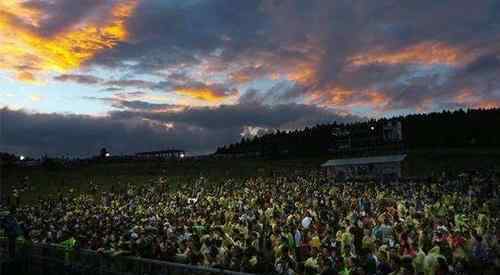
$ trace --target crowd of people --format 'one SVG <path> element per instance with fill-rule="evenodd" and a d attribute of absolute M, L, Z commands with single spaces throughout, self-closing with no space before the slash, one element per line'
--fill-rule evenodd
<path fill-rule="evenodd" d="M 242 180 L 226 180 L 223 184 L 199 179 L 197 183 L 173 187 L 166 178 L 150 184 L 115 186 L 107 190 L 95 185 L 86 193 L 60 193 L 58 197 L 19 206 L 15 215 L 27 242 L 52 244 L 69 244 L 75 249 L 90 249 L 114 255 L 127 255 L 262 274 L 283 274 L 290 275 L 313 274 L 437 274 L 500 274 L 499 186 L 497 177 L 472 174 L 462 177 L 388 183 L 373 181 L 352 181 L 337 183 L 327 177 L 312 174 L 307 176 L 271 177 L 259 177 Z"/>

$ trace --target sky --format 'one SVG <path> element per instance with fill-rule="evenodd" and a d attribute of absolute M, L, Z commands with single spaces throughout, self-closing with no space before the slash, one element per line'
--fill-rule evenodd
<path fill-rule="evenodd" d="M 211 153 L 219 146 L 238 141 L 242 138 L 275 129 L 290 130 L 321 123 L 346 122 L 416 113 L 462 108 L 483 108 L 500 107 L 500 0 L 427 0 L 411 1 L 389 0 L 178 0 L 0 0 L 0 151 L 33 156 L 87 156 L 96 154 L 102 146 L 116 154 L 176 148 L 195 154 Z"/>

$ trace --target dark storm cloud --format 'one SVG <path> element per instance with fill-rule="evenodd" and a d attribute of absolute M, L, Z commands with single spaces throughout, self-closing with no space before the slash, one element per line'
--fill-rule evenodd
<path fill-rule="evenodd" d="M 163 110 L 174 109 L 180 106 L 169 104 L 164 104 L 152 103 L 140 100 L 131 100 L 129 99 L 143 94 L 140 92 L 132 92 L 130 93 L 125 93 L 115 94 L 115 97 L 83 97 L 87 100 L 98 101 L 103 102 L 115 108 L 136 111 L 146 111 L 144 112 Z"/>
<path fill-rule="evenodd" d="M 211 54 L 216 50 L 228 47 L 235 48 L 244 48 L 254 45 L 263 44 L 259 32 L 265 26 L 266 18 L 259 9 L 261 1 L 230 1 L 226 0 L 220 1 L 216 0 L 204 1 L 188 1 L 184 4 L 171 4 L 171 2 L 158 0 L 141 2 L 133 17 L 128 22 L 129 31 L 133 34 L 134 39 L 128 43 L 124 43 L 116 48 L 101 55 L 93 62 L 110 66 L 124 66 L 140 73 L 153 72 L 181 64 L 187 66 L 199 64 L 201 59 Z M 131 65 L 123 64 L 122 60 L 132 60 L 138 63 Z"/>
<path fill-rule="evenodd" d="M 237 129 L 230 129 L 210 130 L 194 128 L 180 124 L 171 129 L 164 125 L 141 119 L 118 120 L 105 117 L 99 118 L 81 115 L 43 114 L 34 114 L 18 111 L 2 109 L 0 114 L 3 120 L 2 131 L 2 141 L 0 147 L 0 151 L 13 152 L 36 156 L 46 153 L 50 155 L 95 155 L 101 147 L 105 147 L 115 154 L 129 153 L 175 147 L 185 149 L 192 153 L 203 153 L 210 152 L 217 146 L 236 140 L 239 135 Z"/>
<path fill-rule="evenodd" d="M 222 106 L 214 108 L 188 108 L 182 111 L 154 113 L 145 111 L 116 111 L 105 117 L 94 117 L 82 115 L 48 114 L 28 113 L 24 111 L 15 111 L 1 108 L 2 126 L 2 142 L 0 146 L 0 151 L 19 152 L 34 156 L 45 153 L 52 155 L 64 154 L 79 155 L 95 154 L 103 146 L 117 153 L 132 153 L 137 151 L 154 150 L 173 147 L 186 149 L 192 153 L 204 153 L 213 152 L 216 147 L 237 141 L 241 138 L 241 134 L 247 126 L 257 126 L 267 128 L 280 128 L 291 129 L 320 122 L 343 121 L 349 121 L 360 118 L 352 116 L 337 116 L 334 111 L 310 106 L 292 104 L 272 107 L 266 106 Z M 150 106 L 140 102 L 128 102 L 129 106 L 146 108 Z"/>
<path fill-rule="evenodd" d="M 481 56 L 462 66 L 454 69 L 438 68 L 433 71 L 428 69 L 425 74 L 421 75 L 417 72 L 410 76 L 399 80 L 394 79 L 390 80 L 393 76 L 388 68 L 384 69 L 380 79 L 373 81 L 371 87 L 376 87 L 383 91 L 383 95 L 390 99 L 384 107 L 385 110 L 404 109 L 409 109 L 416 108 L 420 111 L 424 111 L 439 110 L 443 108 L 453 108 L 486 107 L 499 106 L 500 100 L 500 64 L 496 56 L 486 55 L 488 56 Z"/>
<path fill-rule="evenodd" d="M 135 89 L 152 90 L 165 90 L 171 86 L 168 82 L 164 81 L 156 82 L 137 79 L 130 79 L 108 80 L 103 79 L 92 75 L 76 74 L 61 74 L 53 78 L 54 80 L 64 82 L 72 82 L 80 84 L 89 85 L 97 85 L 105 87 L 101 91 L 110 92 L 116 92 L 125 90 L 133 88 Z"/>
<path fill-rule="evenodd" d="M 388 99 L 388 108 L 417 107 L 423 98 L 432 98 L 434 94 L 431 90 L 442 85 L 438 77 L 414 77 L 415 72 L 411 57 L 411 51 L 417 52 L 420 48 L 411 48 L 420 43 L 443 43 L 443 48 L 452 47 L 457 49 L 459 62 L 462 56 L 474 52 L 487 52 L 492 50 L 491 36 L 498 38 L 498 26 L 487 23 L 484 14 L 489 8 L 488 3 L 479 3 L 467 1 L 423 1 L 403 3 L 392 1 L 359 1 L 355 3 L 351 1 L 330 1 L 315 8 L 316 15 L 317 35 L 320 40 L 320 48 L 325 51 L 316 67 L 316 79 L 302 90 L 305 95 L 330 90 L 334 87 L 340 87 L 358 93 L 364 93 L 376 89 Z M 393 55 L 392 59 L 400 59 L 398 63 L 390 64 L 382 62 L 377 64 L 368 64 L 366 68 L 359 68 L 353 71 L 348 70 L 350 57 L 369 52 L 374 49 L 389 53 L 407 52 L 401 56 Z M 302 9 L 298 1 L 283 1 L 279 10 L 270 8 L 271 12 L 275 12 L 286 18 Z M 428 54 L 427 60 L 417 60 L 425 64 L 443 56 L 437 51 L 434 55 Z M 393 91 L 395 89 L 407 92 L 404 96 Z M 415 53 L 415 57 L 426 56 L 422 53 Z M 288 19 L 284 19 L 283 33 L 287 27 L 285 23 Z M 438 81 L 433 83 L 424 83 L 423 78 L 427 81 Z M 457 89 L 446 93 L 458 93 Z M 434 51 L 429 47 L 426 51 Z M 300 26 L 291 28 L 297 30 Z M 401 100 L 406 102 L 401 104 Z"/>
<path fill-rule="evenodd" d="M 463 0 L 428 0 L 403 2 L 394 0 L 364 1 L 334 0 L 330 1 L 274 0 L 248 1 L 218 0 L 196 1 L 153 1 L 142 1 L 126 23 L 130 38 L 95 56 L 90 64 L 119 68 L 131 74 L 165 76 L 165 70 L 182 71 L 196 70 L 202 64 L 209 68 L 207 73 L 226 72 L 228 77 L 223 86 L 230 87 L 277 73 L 297 83 L 286 94 L 279 88 L 279 95 L 266 97 L 276 104 L 311 98 L 323 98 L 324 106 L 332 102 L 343 103 L 332 99 L 335 90 L 346 90 L 363 94 L 375 90 L 386 98 L 388 109 L 400 106 L 417 107 L 421 98 L 433 97 L 437 92 L 406 99 L 408 104 L 397 104 L 400 95 L 392 90 L 409 91 L 416 89 L 453 88 L 439 93 L 454 96 L 465 87 L 442 83 L 455 81 L 454 76 L 466 72 L 477 76 L 476 80 L 466 77 L 471 88 L 480 89 L 481 75 L 473 73 L 482 65 L 496 71 L 495 59 L 474 61 L 482 64 L 466 64 L 480 56 L 497 56 L 500 39 L 500 6 L 496 0 L 475 1 Z M 54 1 L 30 1 L 25 4 L 35 6 L 47 15 L 41 25 L 43 32 L 54 33 L 60 28 L 74 25 L 94 12 L 108 9 L 115 1 L 69 1 L 58 0 Z M 420 76 L 422 68 L 415 70 L 414 65 L 428 66 L 426 75 L 432 74 L 432 66 L 442 64 L 451 67 L 439 77 Z M 120 80 L 116 87 L 152 88 L 149 84 Z M 356 66 L 369 68 L 353 68 L 352 58 L 360 56 L 362 61 L 371 58 L 373 62 Z M 307 78 L 294 77 L 305 68 L 311 72 Z M 420 82 L 422 78 L 439 81 L 422 86 Z M 367 74 L 373 71 L 382 79 Z M 349 99 L 366 98 L 363 96 L 353 96 Z M 166 79 L 164 88 L 171 84 Z M 439 97 L 434 102 L 439 105 Z M 462 70 L 465 65 L 469 71 Z"/>
<path fill-rule="evenodd" d="M 132 100 L 130 101 L 122 100 L 115 106 L 118 107 L 127 109 L 140 110 L 151 110 L 149 111 L 158 110 L 163 110 L 177 107 L 176 105 L 166 104 L 156 104 L 138 100 Z"/>
<path fill-rule="evenodd" d="M 236 105 L 213 107 L 186 107 L 182 110 L 157 112 L 164 109 L 180 107 L 147 102 L 125 95 L 115 98 L 93 99 L 105 101 L 121 110 L 99 119 L 81 116 L 45 115 L 3 111 L 34 127 L 31 133 L 33 139 L 46 133 L 40 125 L 53 129 L 46 135 L 49 142 L 33 140 L 35 150 L 41 151 L 45 147 L 57 152 L 52 141 L 58 142 L 57 132 L 68 140 L 70 122 L 77 126 L 79 120 L 89 133 L 96 133 L 94 137 L 82 134 L 87 140 L 76 139 L 78 150 L 83 151 L 87 142 L 103 139 L 107 135 L 120 141 L 124 149 L 129 142 L 131 150 L 139 149 L 139 133 L 143 128 L 152 145 L 162 145 L 160 141 L 196 151 L 212 150 L 217 146 L 238 140 L 243 127 L 250 126 L 266 128 L 294 128 L 332 120 L 349 121 L 357 118 L 353 116 L 339 116 L 336 110 L 351 111 L 358 107 L 371 108 L 382 113 L 398 110 L 427 110 L 461 106 L 500 106 L 500 47 L 500 3 L 495 0 L 473 1 L 468 0 L 374 1 L 330 0 L 278 0 L 244 1 L 227 0 L 181 1 L 143 0 L 126 23 L 130 38 L 96 55 L 88 64 L 124 72 L 130 77 L 112 81 L 80 75 L 58 76 L 56 80 L 100 85 L 106 90 L 115 92 L 130 89 L 165 91 L 184 90 L 184 95 L 212 98 L 220 104 L 220 98 L 239 94 L 235 87 L 240 84 L 249 84 L 249 89 L 241 93 Z M 56 32 L 58 21 L 74 24 L 102 2 L 97 1 L 86 6 L 78 3 L 68 6 L 73 1 L 56 1 L 45 25 L 46 32 Z M 278 80 L 270 89 L 259 89 L 249 83 L 262 78 Z M 164 81 L 154 82 L 140 80 L 142 76 L 161 77 Z M 11 148 L 21 145 L 14 137 L 5 144 Z M 195 78 L 196 73 L 203 74 L 210 84 Z M 21 123 L 14 123 L 12 132 L 18 134 Z M 120 135 L 107 132 L 106 127 L 115 128 Z M 166 132 L 165 124 L 174 124 Z M 128 129 L 131 137 L 123 138 Z M 106 1 L 105 8 L 113 1 Z"/>
<path fill-rule="evenodd" d="M 453 76 L 462 72 L 462 68 L 478 56 L 490 55 L 497 51 L 500 31 L 500 7 L 496 1 L 432 0 L 402 2 L 393 0 L 375 1 L 349 1 L 345 0 L 319 1 L 284 0 L 280 1 L 194 1 L 184 5 L 174 5 L 157 1 L 144 1 L 128 24 L 135 39 L 97 57 L 94 62 L 111 66 L 124 66 L 138 72 L 156 73 L 165 68 L 191 68 L 209 57 L 212 72 L 228 70 L 232 66 L 238 69 L 229 70 L 229 86 L 250 81 L 278 71 L 292 71 L 295 67 L 299 72 L 304 64 L 313 71 L 307 82 L 290 85 L 290 92 L 268 97 L 273 99 L 275 104 L 324 93 L 324 103 L 332 102 L 332 90 L 340 88 L 363 94 L 375 90 L 387 99 L 387 108 L 418 107 L 422 100 L 435 97 L 435 104 L 440 105 L 441 94 L 456 96 L 463 87 L 444 90 L 452 86 Z M 353 69 L 351 58 L 359 55 L 370 54 L 375 51 L 385 54 L 372 64 L 365 64 Z M 450 62 L 447 70 L 437 70 L 432 66 Z M 121 60 L 134 60 L 133 65 L 124 64 Z M 421 70 L 427 70 L 427 76 L 420 76 Z M 419 89 L 429 94 L 413 92 Z M 354 99 L 367 97 L 361 96 L 348 97 Z M 424 81 L 438 81 L 425 85 Z M 401 95 L 402 91 L 408 91 L 406 95 Z M 422 67 L 415 69 L 416 64 Z"/>
<path fill-rule="evenodd" d="M 104 91 L 119 91 L 123 89 L 129 88 L 148 89 L 158 89 L 163 85 L 160 83 L 150 81 L 135 79 L 105 80 L 101 78 L 92 75 L 76 74 L 62 74 L 52 78 L 57 81 L 68 82 L 74 82 L 79 84 L 94 85 L 98 85 L 105 86 Z"/>
<path fill-rule="evenodd" d="M 286 81 L 282 81 L 277 83 L 270 88 L 266 90 L 248 89 L 239 99 L 239 105 L 251 105 L 255 104 L 264 105 L 274 105 L 277 101 L 281 104 L 286 103 L 293 103 L 295 99 L 303 94 L 305 89 L 302 85 L 292 84 Z"/>
<path fill-rule="evenodd" d="M 464 72 L 468 74 L 470 73 L 474 74 L 478 74 L 491 72 L 498 71 L 500 68 L 500 48 L 498 54 L 490 54 L 481 56 L 472 62 L 467 65 Z"/>
<path fill-rule="evenodd" d="M 117 118 L 125 118 L 142 117 L 157 121 L 168 122 L 181 123 L 206 129 L 240 128 L 244 126 L 254 126 L 270 128 L 295 129 L 318 123 L 323 123 L 336 121 L 341 122 L 346 122 L 360 119 L 359 117 L 353 116 L 342 116 L 337 114 L 335 110 L 300 104 L 283 104 L 271 106 L 269 105 L 257 104 L 245 105 L 239 104 L 237 105 L 222 105 L 218 107 L 191 107 L 179 112 L 157 112 L 153 113 L 145 112 L 112 112 L 110 117 Z"/>

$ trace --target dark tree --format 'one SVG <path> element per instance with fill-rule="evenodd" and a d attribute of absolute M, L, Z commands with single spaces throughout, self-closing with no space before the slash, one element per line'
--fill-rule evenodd
<path fill-rule="evenodd" d="M 351 148 L 366 151 L 370 148 L 384 148 L 391 145 L 383 140 L 383 126 L 391 119 L 383 118 L 384 119 L 357 122 L 349 124 L 339 124 L 335 122 L 328 124 L 321 124 L 300 130 L 286 131 L 277 131 L 252 138 L 245 137 L 240 142 L 226 146 L 217 148 L 216 154 L 239 154 L 258 155 L 271 157 L 278 156 L 293 156 L 298 157 L 323 155 L 333 151 L 339 150 L 343 142 L 349 141 Z M 416 114 L 391 118 L 401 122 L 403 140 L 401 145 L 409 149 L 436 147 L 440 148 L 461 147 L 500 147 L 500 109 L 495 109 L 475 109 L 451 111 L 443 111 L 438 113 Z"/>

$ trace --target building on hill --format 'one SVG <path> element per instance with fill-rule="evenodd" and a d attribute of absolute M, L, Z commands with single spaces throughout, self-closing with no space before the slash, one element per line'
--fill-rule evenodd
<path fill-rule="evenodd" d="M 388 143 L 393 142 L 400 142 L 403 140 L 402 131 L 402 125 L 401 121 L 397 120 L 390 120 L 383 124 L 383 140 Z"/>
<path fill-rule="evenodd" d="M 349 178 L 361 177 L 380 178 L 389 180 L 393 179 L 397 179 L 402 176 L 401 169 L 401 165 L 406 157 L 405 153 L 400 155 L 393 155 L 377 156 L 358 158 L 332 159 L 321 165 L 326 171 L 327 175 L 335 178 L 336 180 L 343 181 Z"/>
<path fill-rule="evenodd" d="M 337 127 L 332 130 L 333 142 L 330 151 L 338 155 L 347 156 L 361 156 L 365 154 L 372 155 L 401 153 L 404 149 L 402 129 L 402 124 L 400 120 L 394 119 L 377 122 L 351 125 L 347 127 Z"/>

